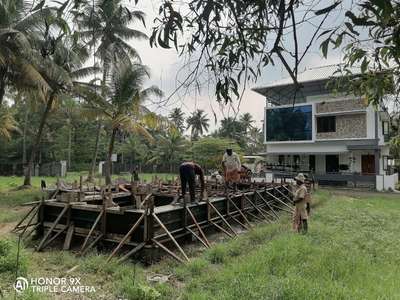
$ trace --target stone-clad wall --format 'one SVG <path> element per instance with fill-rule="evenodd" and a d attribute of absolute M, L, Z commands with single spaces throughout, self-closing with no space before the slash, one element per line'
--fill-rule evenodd
<path fill-rule="evenodd" d="M 361 114 L 337 115 L 336 118 L 336 132 L 332 132 L 318 133 L 317 131 L 316 138 L 319 139 L 330 139 L 353 138 L 363 138 L 367 137 L 366 113 L 359 113 Z"/>
<path fill-rule="evenodd" d="M 324 103 L 318 103 L 316 106 L 316 112 L 319 113 L 339 112 L 340 111 L 348 111 L 364 109 L 367 108 L 362 99 L 351 99 L 353 100 L 349 100 L 331 101 L 333 102 L 328 101 Z"/>

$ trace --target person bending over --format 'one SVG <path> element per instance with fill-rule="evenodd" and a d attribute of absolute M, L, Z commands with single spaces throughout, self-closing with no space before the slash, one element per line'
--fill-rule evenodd
<path fill-rule="evenodd" d="M 181 189 L 182 191 L 181 198 L 185 197 L 187 185 L 189 186 L 189 190 L 190 198 L 191 202 L 195 202 L 195 188 L 196 182 L 195 184 L 196 175 L 198 175 L 200 180 L 201 190 L 201 199 L 205 198 L 204 197 L 205 187 L 204 170 L 196 163 L 192 162 L 185 162 L 180 165 L 179 170 L 180 177 L 181 183 Z"/>

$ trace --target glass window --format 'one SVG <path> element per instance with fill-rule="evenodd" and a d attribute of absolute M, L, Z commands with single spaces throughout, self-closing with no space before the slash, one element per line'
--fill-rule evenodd
<path fill-rule="evenodd" d="M 318 117 L 317 120 L 317 133 L 334 132 L 336 131 L 336 117 L 334 116 L 327 116 L 323 117 Z"/>
<path fill-rule="evenodd" d="M 385 135 L 389 134 L 389 122 L 385 121 L 382 122 L 382 127 L 383 135 Z"/>
<path fill-rule="evenodd" d="M 304 106 L 299 106 L 284 108 L 267 109 L 266 141 L 291 141 L 312 140 L 312 105 L 306 105 Z"/>

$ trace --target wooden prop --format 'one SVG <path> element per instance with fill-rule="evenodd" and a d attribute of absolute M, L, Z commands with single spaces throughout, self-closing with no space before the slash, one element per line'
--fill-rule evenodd
<path fill-rule="evenodd" d="M 187 261 L 190 261 L 183 249 L 182 249 L 178 243 L 172 235 L 161 221 L 155 213 L 152 214 L 156 221 L 167 234 L 169 237 L 173 242 L 184 257 Z"/>

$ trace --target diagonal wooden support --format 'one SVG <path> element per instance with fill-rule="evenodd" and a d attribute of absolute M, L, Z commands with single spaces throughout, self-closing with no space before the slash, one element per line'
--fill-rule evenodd
<path fill-rule="evenodd" d="M 152 213 L 153 216 L 156 221 L 167 234 L 169 237 L 173 242 L 184 257 L 187 261 L 190 261 L 183 249 L 180 246 L 173 236 L 168 230 L 155 213 Z"/>
<path fill-rule="evenodd" d="M 207 248 L 209 248 L 209 244 L 208 246 L 207 243 L 201 238 L 191 229 L 188 227 L 186 227 L 186 231 L 187 230 L 196 238 Z"/>
<path fill-rule="evenodd" d="M 271 193 L 267 191 L 266 192 L 267 194 L 274 198 L 274 199 L 288 208 L 289 208 L 289 210 L 293 212 L 294 210 L 293 208 L 286 203 L 284 202 L 280 199 Z"/>
<path fill-rule="evenodd" d="M 102 209 L 99 214 L 92 226 L 82 245 L 80 251 L 80 255 L 84 249 L 85 249 L 86 245 L 94 230 L 98 224 L 102 217 L 102 216 L 104 213 L 105 212 L 104 209 Z"/>
<path fill-rule="evenodd" d="M 35 205 L 33 206 L 32 206 L 28 212 L 18 223 L 13 229 L 11 232 L 15 232 L 22 229 L 24 227 L 20 228 L 20 226 L 26 219 L 27 219 L 29 215 L 33 212 L 33 215 L 35 215 L 35 213 L 38 209 L 38 206 L 40 205 Z"/>
<path fill-rule="evenodd" d="M 108 258 L 107 261 L 108 263 L 111 259 L 117 252 L 125 243 L 128 239 L 138 227 L 143 219 L 147 213 L 147 210 L 145 210 L 145 211 L 139 218 L 136 222 L 131 228 L 128 232 L 123 238 L 117 246 L 112 252 Z"/>
<path fill-rule="evenodd" d="M 101 238 L 103 238 L 104 235 L 102 233 L 98 235 L 84 250 L 81 255 L 83 256 L 84 255 L 96 244 L 98 243 Z"/>
<path fill-rule="evenodd" d="M 250 228 L 251 227 L 252 227 L 251 223 L 250 222 L 242 211 L 234 202 L 231 198 L 232 197 L 227 196 L 228 200 L 235 208 L 240 214 L 246 222 Z"/>
<path fill-rule="evenodd" d="M 279 219 L 280 218 L 278 214 L 277 214 L 273 208 L 263 196 L 257 191 L 256 192 L 257 194 L 260 198 L 267 206 L 270 209 L 277 219 Z"/>
<path fill-rule="evenodd" d="M 189 208 L 190 207 L 186 207 L 187 210 L 189 214 L 197 228 L 199 232 L 202 237 L 203 241 L 207 244 L 208 248 L 211 246 L 206 236 L 201 228 L 201 227 L 198 223 L 195 217 Z"/>
<path fill-rule="evenodd" d="M 70 207 L 69 203 L 68 205 L 65 206 L 59 215 L 54 222 L 51 227 L 41 241 L 36 250 L 39 251 L 43 248 L 43 246 L 50 235 L 54 229 L 66 212 L 67 212 Z"/>
<path fill-rule="evenodd" d="M 209 222 L 212 224 L 223 232 L 227 235 L 232 238 L 236 237 L 230 233 L 222 227 L 216 223 L 212 221 Z"/>
<path fill-rule="evenodd" d="M 69 226 L 66 225 L 61 229 L 54 235 L 49 239 L 48 239 L 42 247 L 43 248 L 47 247 L 51 242 L 55 240 L 58 236 L 66 230 Z"/>
<path fill-rule="evenodd" d="M 222 220 L 225 223 L 235 236 L 237 236 L 237 234 L 233 229 L 231 225 L 229 223 L 223 216 L 210 201 L 209 204 L 212 209 L 213 208 L 218 215 Z"/>
<path fill-rule="evenodd" d="M 39 204 L 31 215 L 27 223 L 23 228 L 22 232 L 18 234 L 21 236 L 19 237 L 23 237 L 25 233 L 28 228 L 28 227 L 32 226 L 32 222 L 34 218 L 37 214 L 38 213 L 41 206 L 41 203 L 40 206 Z"/>
<path fill-rule="evenodd" d="M 143 242 L 141 243 L 127 253 L 121 258 L 118 261 L 118 263 L 120 263 L 128 259 L 128 258 L 136 253 L 142 249 L 146 244 L 146 242 Z"/>
<path fill-rule="evenodd" d="M 25 241 L 27 241 L 29 237 L 41 224 L 40 223 L 36 224 L 35 226 L 33 226 L 31 230 L 26 233 L 23 239 Z"/>
<path fill-rule="evenodd" d="M 260 217 L 255 215 L 252 213 L 248 211 L 246 213 L 259 221 L 262 222 L 265 220 L 261 218 Z"/>
<path fill-rule="evenodd" d="M 287 190 L 290 194 L 294 195 L 293 191 L 292 191 L 285 186 L 286 185 L 281 185 L 283 188 Z"/>
<path fill-rule="evenodd" d="M 289 203 L 292 203 L 292 199 L 288 198 L 285 194 L 278 189 L 274 187 L 273 189 L 275 190 L 281 195 L 289 201 Z"/>
<path fill-rule="evenodd" d="M 262 210 L 258 207 L 251 201 L 249 197 L 248 197 L 244 194 L 243 193 L 244 198 L 260 213 L 264 218 L 264 219 L 268 220 L 266 215 L 262 212 Z"/>
<path fill-rule="evenodd" d="M 174 258 L 180 262 L 183 263 L 186 261 L 183 260 L 170 250 L 162 244 L 156 240 L 155 239 L 151 239 L 151 241 L 157 245 L 159 247 L 169 254 Z"/>
<path fill-rule="evenodd" d="M 237 223 L 244 228 L 244 229 L 249 230 L 250 228 L 238 220 L 235 216 L 231 215 L 229 216 Z"/>
<path fill-rule="evenodd" d="M 288 210 L 288 209 L 281 206 L 279 206 L 276 204 L 269 204 L 274 207 L 278 210 L 280 210 L 286 212 L 290 214 L 294 213 L 293 212 L 292 210 Z"/>

